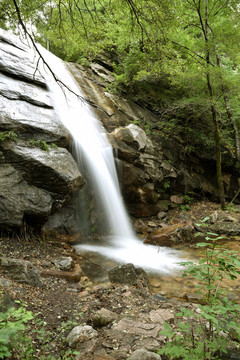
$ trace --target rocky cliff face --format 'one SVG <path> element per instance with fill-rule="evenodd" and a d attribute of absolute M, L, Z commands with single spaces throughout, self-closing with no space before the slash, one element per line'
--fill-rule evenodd
<path fill-rule="evenodd" d="M 81 188 L 84 182 L 76 163 L 67 149 L 70 144 L 69 134 L 59 121 L 53 107 L 51 99 L 44 76 L 38 70 L 38 58 L 23 41 L 1 30 L 0 35 L 0 229 L 9 231 L 21 228 L 24 222 L 35 225 L 44 224 L 54 212 L 65 205 L 71 196 L 72 192 Z"/>
<path fill-rule="evenodd" d="M 0 38 L 0 230 L 20 229 L 24 222 L 44 225 L 48 231 L 55 228 L 65 231 L 73 230 L 74 211 L 71 207 L 70 201 L 72 194 L 83 186 L 84 181 L 72 156 L 68 150 L 71 142 L 69 134 L 59 121 L 48 90 L 46 80 L 38 67 L 38 58 L 30 49 L 27 44 L 1 30 Z M 150 112 L 135 103 L 107 92 L 107 85 L 113 81 L 111 66 L 105 58 L 98 63 L 91 64 L 88 68 L 73 64 L 68 64 L 69 69 L 81 87 L 87 99 L 92 103 L 94 111 L 107 130 L 116 155 L 116 162 L 124 198 L 131 215 L 135 217 L 145 217 L 157 215 L 162 209 L 166 210 L 170 204 L 168 200 L 172 194 L 183 194 L 191 191 L 216 197 L 218 192 L 215 177 L 215 159 L 204 159 L 200 157 L 189 158 L 183 147 L 170 140 L 166 140 L 159 134 L 145 133 L 143 124 L 151 124 L 152 129 L 159 119 Z M 231 196 L 231 190 L 237 187 L 237 175 L 227 171 L 224 175 L 226 188 Z"/>
<path fill-rule="evenodd" d="M 162 209 L 166 210 L 172 204 L 168 201 L 172 195 L 182 195 L 193 192 L 200 197 L 205 196 L 213 200 L 218 199 L 218 187 L 216 177 L 216 170 L 215 155 L 209 156 L 203 148 L 201 153 L 190 155 L 182 144 L 173 139 L 165 137 L 163 132 L 157 130 L 159 118 L 146 109 L 141 107 L 133 101 L 108 93 L 108 86 L 113 80 L 112 69 L 108 59 L 104 56 L 87 68 L 76 64 L 69 64 L 69 68 L 84 92 L 86 97 L 93 103 L 93 108 L 110 134 L 110 138 L 118 158 L 119 171 L 124 197 L 130 212 L 133 216 L 140 217 L 156 215 Z M 229 159 L 223 157 L 223 177 L 225 186 L 226 196 L 231 199 L 239 188 L 240 174 L 230 166 Z"/>

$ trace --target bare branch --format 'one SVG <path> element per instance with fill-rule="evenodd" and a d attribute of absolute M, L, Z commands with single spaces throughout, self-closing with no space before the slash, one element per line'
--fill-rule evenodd
<path fill-rule="evenodd" d="M 27 35 L 31 42 L 33 46 L 33 47 L 45 66 L 46 66 L 53 78 L 58 84 L 64 88 L 65 88 L 70 92 L 77 96 L 80 100 L 88 103 L 91 105 L 93 105 L 91 101 L 85 99 L 80 95 L 75 92 L 68 86 L 56 76 L 52 69 L 49 65 L 45 60 L 38 48 L 32 36 L 27 29 L 22 19 L 21 14 L 19 7 L 17 3 L 17 0 L 13 0 L 14 5 L 16 10 L 19 22 L 23 29 L 25 34 Z M 39 59 L 38 62 L 39 64 Z"/>

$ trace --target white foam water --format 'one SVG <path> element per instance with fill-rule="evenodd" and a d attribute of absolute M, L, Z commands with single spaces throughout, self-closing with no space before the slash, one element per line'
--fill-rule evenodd
<path fill-rule="evenodd" d="M 66 87 L 59 86 L 53 78 L 49 85 L 52 92 L 56 108 L 62 122 L 71 134 L 74 140 L 75 151 L 79 164 L 84 163 L 92 182 L 97 199 L 101 204 L 104 214 L 105 220 L 111 230 L 111 233 L 107 240 L 107 244 L 102 245 L 81 244 L 76 246 L 76 252 L 86 251 L 97 252 L 121 263 L 131 263 L 146 269 L 168 273 L 179 268 L 178 262 L 180 261 L 181 253 L 175 250 L 163 247 L 158 248 L 151 245 L 145 245 L 136 236 L 130 223 L 121 195 L 115 166 L 112 148 L 109 142 L 104 128 L 88 106 L 78 96 L 82 97 L 79 87 L 67 69 L 63 62 L 45 49 L 41 47 L 39 49 L 48 64 L 54 72 L 56 77 L 60 79 L 73 92 L 68 91 Z"/>

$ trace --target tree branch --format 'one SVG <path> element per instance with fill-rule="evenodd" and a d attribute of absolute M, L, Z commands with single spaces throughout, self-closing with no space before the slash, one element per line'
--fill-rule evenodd
<path fill-rule="evenodd" d="M 90 104 L 91 105 L 93 105 L 94 104 L 90 101 L 85 99 L 80 95 L 73 91 L 71 88 L 58 78 L 52 69 L 49 65 L 45 60 L 38 48 L 32 36 L 27 29 L 22 19 L 20 9 L 17 3 L 17 0 L 13 0 L 14 5 L 16 10 L 19 22 L 19 23 L 23 29 L 24 33 L 27 35 L 31 42 L 33 46 L 33 47 L 41 60 L 42 60 L 44 65 L 46 66 L 53 78 L 57 83 L 65 88 L 79 98 L 80 100 Z"/>

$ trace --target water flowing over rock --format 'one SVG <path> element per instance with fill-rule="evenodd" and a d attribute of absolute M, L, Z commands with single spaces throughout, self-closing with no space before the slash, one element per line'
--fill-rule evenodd
<path fill-rule="evenodd" d="M 73 233 L 80 231 L 74 215 L 74 206 L 70 201 L 72 194 L 83 186 L 84 182 L 77 165 L 68 150 L 72 141 L 69 133 L 59 120 L 47 83 L 44 73 L 40 68 L 37 55 L 32 51 L 25 38 L 17 37 L 1 29 L 0 34 L 0 131 L 13 131 L 17 136 L 16 143 L 10 141 L 0 142 L 0 181 L 1 185 L 0 196 L 0 229 L 9 231 L 21 227 L 23 221 L 35 225 L 44 223 L 47 232 Z M 112 66 L 107 58 L 103 58 L 87 67 L 70 63 L 67 66 L 91 104 L 96 115 L 106 129 L 115 154 L 117 169 L 124 199 L 130 214 L 135 217 L 157 216 L 161 211 L 167 211 L 162 205 L 174 194 L 183 194 L 189 191 L 194 191 L 217 197 L 219 192 L 211 170 L 215 164 L 213 159 L 203 160 L 199 158 L 190 158 L 183 147 L 172 139 L 168 139 L 150 132 L 158 125 L 159 118 L 136 103 L 111 93 L 107 89 L 107 85 L 113 81 Z M 223 173 L 226 189 L 233 191 L 236 181 L 236 176 Z M 37 147 L 48 149 L 43 151 Z"/>
<path fill-rule="evenodd" d="M 75 161 L 65 147 L 70 147 L 70 136 L 68 132 L 59 120 L 54 108 L 46 80 L 38 62 L 39 58 L 28 45 L 26 39 L 21 39 L 1 29 L 0 34 L 0 131 L 3 136 L 11 130 L 12 138 L 0 140 L 0 229 L 8 231 L 21 228 L 24 220 L 30 224 L 44 224 L 54 212 L 68 202 L 72 193 L 83 186 L 84 182 Z"/>
<path fill-rule="evenodd" d="M 69 68 L 81 87 L 87 99 L 91 101 L 94 105 L 93 109 L 98 117 L 102 122 L 109 133 L 109 138 L 115 151 L 117 159 L 117 168 L 124 198 L 130 214 L 136 217 L 141 217 L 157 215 L 159 211 L 158 201 L 161 196 L 158 190 L 165 181 L 174 180 L 177 176 L 177 171 L 168 161 L 162 151 L 160 143 L 156 146 L 142 128 L 131 122 L 140 123 L 142 119 L 145 122 L 156 122 L 157 118 L 150 112 L 142 108 L 135 103 L 107 92 L 99 77 L 95 81 L 89 69 L 86 69 L 79 65 L 69 64 Z"/>

